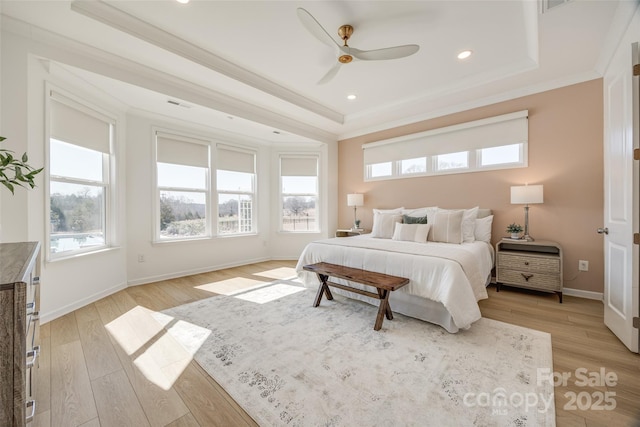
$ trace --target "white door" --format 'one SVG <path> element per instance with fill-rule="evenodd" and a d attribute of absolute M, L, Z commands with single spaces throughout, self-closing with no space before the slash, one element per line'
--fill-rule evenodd
<path fill-rule="evenodd" d="M 638 352 L 639 331 L 633 327 L 633 317 L 638 316 L 638 248 L 633 243 L 633 233 L 638 230 L 638 162 L 633 160 L 633 150 L 638 147 L 637 125 L 637 116 L 638 78 L 632 75 L 632 58 L 637 62 L 638 44 L 622 43 L 604 76 L 604 198 L 605 202 L 604 213 L 605 226 L 608 232 L 604 237 L 605 271 L 604 296 L 604 322 L 623 343 L 633 352 Z"/>

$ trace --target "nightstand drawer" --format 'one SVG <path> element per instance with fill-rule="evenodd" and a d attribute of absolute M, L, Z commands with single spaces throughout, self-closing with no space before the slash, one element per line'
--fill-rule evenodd
<path fill-rule="evenodd" d="M 561 290 L 561 283 L 559 275 L 537 273 L 526 271 L 508 270 L 500 269 L 498 273 L 497 281 L 502 283 L 515 285 L 528 288 L 552 291 L 557 291 Z"/>
<path fill-rule="evenodd" d="M 500 268 L 513 269 L 530 272 L 559 273 L 560 271 L 560 261 L 559 257 L 555 256 L 548 257 L 544 256 L 518 255 L 505 252 L 498 252 L 498 264 Z"/>

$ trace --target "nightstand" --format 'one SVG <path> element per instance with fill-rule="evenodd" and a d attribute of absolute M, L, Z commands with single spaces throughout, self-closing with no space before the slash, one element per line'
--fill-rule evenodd
<path fill-rule="evenodd" d="M 335 237 L 346 237 L 355 236 L 367 233 L 364 229 L 359 229 L 355 230 L 351 229 L 338 229 L 337 231 L 336 229 Z"/>
<path fill-rule="evenodd" d="M 554 292 L 558 295 L 560 304 L 562 302 L 563 276 L 563 263 L 562 248 L 558 243 L 550 241 L 536 241 L 532 242 L 508 239 L 504 239 L 496 244 L 496 281 L 497 289 L 499 293 L 501 284 L 546 292 Z"/>

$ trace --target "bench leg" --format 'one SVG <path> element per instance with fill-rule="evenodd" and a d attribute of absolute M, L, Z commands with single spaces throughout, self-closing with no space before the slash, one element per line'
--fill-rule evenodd
<path fill-rule="evenodd" d="M 385 316 L 390 320 L 394 319 L 393 318 L 392 313 L 390 309 L 389 302 L 390 291 L 386 290 L 382 290 L 378 289 L 378 292 L 380 296 L 380 304 L 374 327 L 376 331 L 380 330 Z"/>
<path fill-rule="evenodd" d="M 321 301 L 323 294 L 326 293 L 327 300 L 333 300 L 333 297 L 329 288 L 327 284 L 328 276 L 323 274 L 317 273 L 317 275 L 321 283 L 320 284 L 315 298 L 314 307 L 318 307 Z"/>
<path fill-rule="evenodd" d="M 388 299 L 390 295 L 390 291 L 384 291 L 382 289 L 378 288 L 377 289 L 379 297 L 381 303 L 380 303 L 382 306 L 382 302 L 385 298 L 385 292 L 388 295 L 387 300 L 385 311 L 386 318 L 389 320 L 393 320 L 393 316 Z"/>

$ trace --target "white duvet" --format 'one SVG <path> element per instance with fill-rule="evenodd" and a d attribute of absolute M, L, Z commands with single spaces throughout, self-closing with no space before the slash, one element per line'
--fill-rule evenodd
<path fill-rule="evenodd" d="M 306 246 L 298 261 L 296 269 L 299 276 L 308 287 L 317 287 L 319 282 L 315 274 L 303 270 L 304 265 L 320 262 L 326 262 L 409 278 L 410 283 L 397 291 L 442 303 L 459 329 L 466 329 L 482 316 L 477 301 L 488 297 L 485 286 L 493 265 L 493 249 L 489 243 L 478 241 L 471 243 L 456 244 L 429 242 L 420 243 L 373 238 L 365 235 L 346 238 L 334 238 L 316 241 Z"/>

